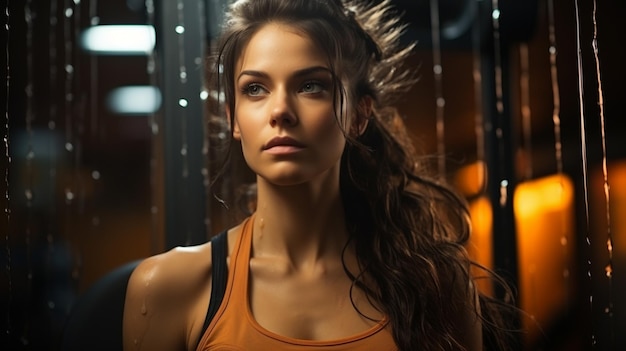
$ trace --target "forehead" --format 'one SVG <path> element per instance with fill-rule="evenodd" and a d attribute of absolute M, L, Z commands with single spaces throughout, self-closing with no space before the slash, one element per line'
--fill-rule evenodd
<path fill-rule="evenodd" d="M 283 70 L 296 69 L 315 65 L 318 66 L 328 67 L 328 60 L 325 51 L 307 34 L 295 27 L 287 24 L 279 23 L 270 23 L 260 28 L 250 39 L 243 48 L 237 61 L 237 65 L 236 74 L 243 70 L 251 69 L 264 71 L 279 68 Z"/>

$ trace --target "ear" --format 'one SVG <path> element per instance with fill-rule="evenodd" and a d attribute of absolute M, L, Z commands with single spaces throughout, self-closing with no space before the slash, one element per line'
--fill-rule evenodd
<path fill-rule="evenodd" d="M 235 140 L 241 140 L 241 136 L 239 127 L 236 119 L 231 119 L 231 114 L 229 105 L 225 107 L 226 117 L 230 125 L 231 122 L 232 124 L 232 135 Z"/>
<path fill-rule="evenodd" d="M 372 113 L 373 107 L 373 99 L 370 95 L 366 95 L 359 100 L 356 111 L 355 119 L 351 127 L 352 133 L 357 137 L 363 134 L 367 126 Z"/>

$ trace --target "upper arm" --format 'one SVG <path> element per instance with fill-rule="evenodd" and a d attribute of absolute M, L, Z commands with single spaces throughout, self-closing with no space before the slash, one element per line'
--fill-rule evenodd
<path fill-rule="evenodd" d="M 139 264 L 131 276 L 128 284 L 124 309 L 123 334 L 124 351 L 157 350 L 186 350 L 185 344 L 188 308 L 184 294 L 188 293 L 183 289 L 178 289 L 181 285 L 174 271 L 181 262 L 173 258 L 171 253 L 168 253 L 148 258 Z"/>
<path fill-rule="evenodd" d="M 201 336 L 210 301 L 212 277 L 212 263 L 211 242 L 196 246 L 173 249 L 165 253 L 147 258 L 138 265 L 129 280 L 124 308 L 123 341 L 125 351 L 194 350 Z M 229 235 L 236 235 L 233 230 Z"/>

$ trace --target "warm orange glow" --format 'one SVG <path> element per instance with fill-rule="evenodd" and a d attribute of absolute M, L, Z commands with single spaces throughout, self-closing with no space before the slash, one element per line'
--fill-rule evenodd
<path fill-rule="evenodd" d="M 555 175 L 522 183 L 516 189 L 514 203 L 516 222 L 518 253 L 519 275 L 520 307 L 543 328 L 549 328 L 555 317 L 567 308 L 570 301 L 572 280 L 570 276 L 573 263 L 574 241 L 574 230 L 573 223 L 574 217 L 573 186 L 570 179 L 562 175 Z M 538 330 L 530 318 L 523 318 L 524 327 L 529 331 L 528 340 L 533 340 L 537 337 Z"/>
<path fill-rule="evenodd" d="M 608 164 L 607 174 L 608 174 L 610 206 L 610 231 L 613 242 L 611 243 L 614 260 L 621 262 L 626 262 L 626 216 L 622 215 L 626 213 L 626 161 L 621 161 Z M 590 187 L 590 225 L 592 229 L 590 232 L 592 243 L 598 243 L 607 241 L 609 232 L 607 226 L 606 203 L 606 195 L 604 191 L 604 176 L 601 168 L 599 166 L 592 174 L 589 187 Z M 609 242 L 607 245 L 594 245 L 593 262 L 603 262 L 608 261 Z"/>
<path fill-rule="evenodd" d="M 573 278 L 570 278 L 574 255 L 574 202 L 573 185 L 570 179 L 562 175 L 555 175 L 520 184 L 516 189 L 514 203 L 517 237 L 519 272 L 519 305 L 527 315 L 522 320 L 527 333 L 525 339 L 529 346 L 540 336 L 538 326 L 544 329 L 548 329 L 553 320 L 568 307 L 572 293 Z M 471 257 L 478 263 L 489 268 L 493 268 L 492 245 L 492 209 L 488 197 L 481 197 L 469 203 L 473 229 L 468 248 Z M 478 287 L 483 293 L 492 294 L 492 285 L 489 280 L 478 280 Z M 475 276 L 485 275 L 478 270 L 473 270 Z M 468 178 L 474 172 L 465 170 Z"/>
<path fill-rule="evenodd" d="M 488 268 L 492 268 L 492 212 L 490 203 L 488 198 L 484 196 L 475 200 L 470 203 L 470 213 L 472 221 L 472 232 L 469 244 L 467 248 L 471 258 L 479 264 Z M 484 294 L 491 294 L 492 285 L 490 283 L 489 279 L 480 279 L 478 282 L 478 287 Z M 478 269 L 474 269 L 473 274 L 477 277 L 484 276 L 486 272 L 482 272 Z"/>
<path fill-rule="evenodd" d="M 610 165 L 609 172 L 611 190 L 611 212 L 614 214 L 611 218 L 611 231 L 612 229 L 614 255 L 622 260 L 626 257 L 626 216 L 618 214 L 626 214 L 626 161 L 612 164 Z"/>
<path fill-rule="evenodd" d="M 481 193 L 485 185 L 485 163 L 480 161 L 468 165 L 460 169 L 456 174 L 454 181 L 455 186 L 459 191 L 467 196 L 472 196 Z"/>

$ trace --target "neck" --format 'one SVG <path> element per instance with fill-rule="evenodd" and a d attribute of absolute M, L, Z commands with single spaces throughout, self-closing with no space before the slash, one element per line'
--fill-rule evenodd
<path fill-rule="evenodd" d="M 338 258 L 348 238 L 343 207 L 339 191 L 338 181 L 313 184 L 309 183 L 292 186 L 276 186 L 267 182 L 259 177 L 257 181 L 258 190 L 257 205 L 254 227 L 254 255 L 279 255 L 289 260 L 294 267 L 313 264 L 318 261 L 329 258 Z"/>

